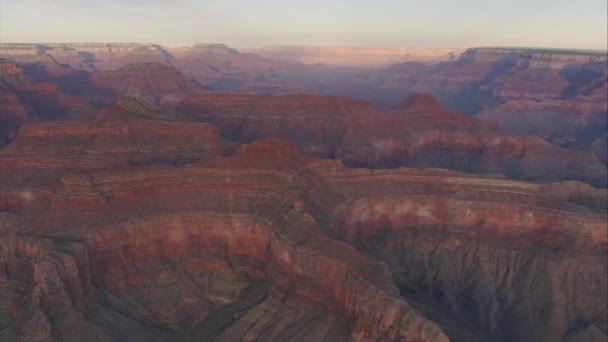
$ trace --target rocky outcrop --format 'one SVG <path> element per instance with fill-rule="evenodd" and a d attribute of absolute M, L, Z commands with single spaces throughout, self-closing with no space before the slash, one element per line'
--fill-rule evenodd
<path fill-rule="evenodd" d="M 63 94 L 54 83 L 39 82 L 24 74 L 19 66 L 12 61 L 0 58 L 0 148 L 14 139 L 17 129 L 27 120 L 49 119 L 48 120 L 82 116 L 90 113 L 91 109 L 85 101 L 79 98 Z"/>
<path fill-rule="evenodd" d="M 538 181 L 545 180 L 578 180 L 602 187 L 606 187 L 606 168 L 590 153 L 559 147 L 534 136 L 513 136 L 500 133 L 496 124 L 475 119 L 445 109 L 432 97 L 420 94 L 412 94 L 395 110 L 389 112 L 366 102 L 337 97 L 311 96 L 289 96 L 263 97 L 211 94 L 186 98 L 176 109 L 193 118 L 218 125 L 223 136 L 235 141 L 248 142 L 267 136 L 279 136 L 293 139 L 297 147 L 306 153 L 321 157 L 340 159 L 350 166 L 382 168 L 404 166 L 441 167 L 475 173 L 502 174 L 512 178 Z"/>
<path fill-rule="evenodd" d="M 324 183 L 309 193 L 305 203 L 317 213 L 315 217 L 327 227 L 329 234 L 354 245 L 357 249 L 387 262 L 403 297 L 438 323 L 453 341 L 466 341 L 601 340 L 606 338 L 606 310 L 595 301 L 606 296 L 606 239 L 605 214 L 598 215 L 551 201 L 543 192 L 553 190 L 526 183 L 459 176 L 445 171 L 416 171 L 409 169 L 379 171 L 363 170 L 340 171 L 326 165 L 312 167 L 309 172 L 323 175 Z M 332 198 L 345 198 L 344 203 L 331 205 L 321 194 L 333 189 Z"/>
<path fill-rule="evenodd" d="M 173 129 L 178 123 L 145 120 L 111 107 L 71 130 L 62 132 L 31 128 L 0 154 L 1 161 L 13 159 L 12 146 L 55 146 L 57 150 L 44 152 L 48 159 L 30 156 L 33 173 L 19 172 L 13 178 L 2 177 L 2 282 L 2 337 L 25 340 L 140 339 L 155 340 L 196 339 L 215 340 L 270 339 L 447 341 L 452 340 L 548 340 L 584 336 L 593 342 L 606 337 L 606 296 L 606 214 L 563 202 L 540 185 L 479 177 L 442 170 L 395 169 L 391 170 L 347 169 L 339 161 L 314 159 L 300 154 L 291 142 L 273 137 L 240 147 L 232 157 L 205 159 L 184 166 L 158 165 L 99 164 L 96 160 L 120 159 L 122 143 L 112 144 L 126 135 L 136 149 L 144 131 L 164 145 L 144 145 L 160 153 L 162 148 L 187 149 L 166 132 L 176 131 L 193 145 L 206 149 L 208 142 L 192 140 L 201 134 L 195 123 Z M 80 153 L 75 164 L 56 152 L 82 143 L 78 135 L 92 136 L 101 143 L 91 152 Z M 63 163 L 65 172 L 45 183 L 31 182 L 50 166 Z M 118 118 L 125 130 L 105 127 Z M 0 164 L 3 171 L 17 162 Z M 16 303 L 28 303 L 13 311 Z"/>
<path fill-rule="evenodd" d="M 3 147 L 12 141 L 16 136 L 18 128 L 27 118 L 27 110 L 12 91 L 6 90 L 0 88 L 0 147 Z"/>
<path fill-rule="evenodd" d="M 3 149 L 0 165 L 0 174 L 9 181 L 37 184 L 47 184 L 58 181 L 67 171 L 77 169 L 89 170 L 105 168 L 114 168 L 132 165 L 151 165 L 160 164 L 181 165 L 201 159 L 234 154 L 236 144 L 222 139 L 216 127 L 202 123 L 172 122 L 174 114 L 160 109 L 147 102 L 136 94 L 132 94 L 117 103 L 85 118 L 76 120 L 27 123 L 20 129 L 15 141 Z"/>
<path fill-rule="evenodd" d="M 150 44 L 116 43 L 48 44 L 0 44 L 0 55 L 23 64 L 35 64 L 51 58 L 59 64 L 77 70 L 89 72 L 100 70 L 114 70 L 131 63 L 152 63 L 156 62 L 165 63 L 170 57 L 161 46 Z"/>
<path fill-rule="evenodd" d="M 131 88 L 135 88 L 155 103 L 164 106 L 170 106 L 177 103 L 187 96 L 203 92 L 203 88 L 186 77 L 181 71 L 161 63 L 132 63 L 115 70 L 93 72 L 85 81 L 65 84 L 72 93 L 76 93 L 94 103 L 99 104 L 108 104 L 115 101 L 127 92 Z"/>
<path fill-rule="evenodd" d="M 383 71 L 367 73 L 366 78 L 380 84 L 384 93 L 390 94 L 390 89 L 394 88 L 404 92 L 425 92 L 437 96 L 447 107 L 486 119 L 498 121 L 508 133 L 535 134 L 561 145 L 587 148 L 596 138 L 605 134 L 608 105 L 606 86 L 606 53 L 596 52 L 523 49 L 478 48 L 466 50 L 458 60 L 423 68 L 412 68 L 405 64 L 388 68 Z M 376 96 L 370 93 L 369 98 Z"/>
<path fill-rule="evenodd" d="M 59 89 L 57 85 L 49 82 L 38 82 L 22 72 L 21 68 L 14 62 L 7 60 L 0 60 L 0 83 L 3 90 L 13 93 L 28 110 L 28 114 L 31 119 L 49 119 L 49 120 L 83 116 L 91 112 L 91 108 L 83 99 L 73 96 L 66 95 Z"/>
<path fill-rule="evenodd" d="M 60 182 L 44 186 L 25 185 L 30 191 L 26 197 L 18 181 L 7 181 L 14 188 L 1 194 L 5 213 L 12 216 L 4 230 L 35 240 L 48 235 L 60 245 L 66 240 L 86 246 L 85 270 L 75 269 L 66 274 L 57 269 L 60 289 L 70 295 L 72 290 L 64 284 L 76 283 L 80 274 L 91 275 L 78 282 L 78 291 L 91 293 L 92 306 L 82 305 L 80 298 L 44 306 L 33 323 L 14 317 L 2 331 L 25 340 L 24 330 L 40 333 L 40 337 L 73 340 L 85 338 L 146 338 L 162 327 L 163 332 L 152 339 L 183 338 L 189 336 L 222 340 L 261 338 L 277 339 L 308 338 L 323 340 L 377 340 L 448 341 L 436 324 L 424 318 L 399 297 L 390 273 L 384 264 L 360 254 L 350 246 L 326 237 L 298 197 L 300 179 L 308 183 L 308 174 L 301 178 L 296 174 L 308 161 L 287 141 L 272 139 L 242 147 L 235 157 L 205 160 L 185 167 L 116 168 L 96 171 L 77 168 L 62 177 Z M 74 252 L 50 244 L 52 251 L 59 249 L 69 258 Z M 58 325 L 75 316 L 68 328 Z M 8 258 L 20 258 L 7 247 Z M 34 290 L 19 288 L 29 297 Z M 12 281 L 17 275 L 11 271 L 7 277 Z"/>

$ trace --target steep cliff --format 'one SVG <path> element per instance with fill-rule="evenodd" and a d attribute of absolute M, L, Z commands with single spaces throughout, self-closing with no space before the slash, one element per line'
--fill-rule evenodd
<path fill-rule="evenodd" d="M 425 92 L 437 96 L 447 107 L 486 119 L 498 121 L 508 133 L 535 134 L 561 145 L 587 149 L 594 139 L 606 133 L 606 113 L 608 109 L 608 93 L 606 89 L 606 54 L 602 52 L 576 51 L 543 49 L 476 48 L 465 51 L 459 59 L 430 67 L 420 67 L 412 68 L 410 64 L 396 65 L 385 70 L 364 73 L 369 82 L 359 81 L 363 86 L 369 88 L 361 93 L 371 93 L 365 97 L 373 99 L 370 83 L 380 84 L 383 92 L 390 95 L 393 88 L 405 92 Z M 398 100 L 393 96 L 392 103 Z"/>
<path fill-rule="evenodd" d="M 0 58 L 0 148 L 14 139 L 17 129 L 27 120 L 51 120 L 85 115 L 93 110 L 84 99 L 67 95 L 60 91 L 56 84 L 45 82 L 39 82 L 24 74 L 22 70 L 15 62 Z"/>

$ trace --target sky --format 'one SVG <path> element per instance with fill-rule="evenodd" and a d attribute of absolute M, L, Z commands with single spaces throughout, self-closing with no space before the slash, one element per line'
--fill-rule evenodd
<path fill-rule="evenodd" d="M 127 42 L 154 43 L 170 46 L 188 46 L 199 43 L 223 43 L 238 48 L 248 48 L 269 45 L 331 45 L 354 46 L 422 47 L 516 46 L 606 50 L 608 46 L 608 1 L 604 0 L 424 0 L 305 0 L 147 0 L 0 0 L 0 42 L 42 43 L 47 42 Z"/>

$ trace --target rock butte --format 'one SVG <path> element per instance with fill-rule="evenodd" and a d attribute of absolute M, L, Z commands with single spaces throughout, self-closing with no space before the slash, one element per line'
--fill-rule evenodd
<path fill-rule="evenodd" d="M 4 267 L 0 270 L 2 339 L 41 340 L 141 339 L 150 340 L 201 339 L 226 340 L 409 340 L 414 341 L 579 339 L 599 341 L 606 338 L 606 213 L 575 205 L 567 191 L 557 192 L 551 187 L 516 181 L 486 178 L 437 169 L 406 169 L 378 170 L 345 168 L 340 161 L 318 159 L 301 154 L 288 139 L 268 138 L 238 147 L 219 138 L 218 130 L 207 124 L 173 122 L 134 95 L 87 118 L 60 122 L 26 123 L 14 143 L 0 151 L 2 236 L 0 254 Z M 436 105 L 431 97 L 418 96 L 405 101 L 405 109 L 423 105 Z M 335 99 L 338 109 L 350 105 Z M 588 193 L 584 185 L 572 190 Z"/>

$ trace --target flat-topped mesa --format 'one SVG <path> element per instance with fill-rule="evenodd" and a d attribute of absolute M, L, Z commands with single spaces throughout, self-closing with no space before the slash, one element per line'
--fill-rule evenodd
<path fill-rule="evenodd" d="M 608 59 L 605 52 L 599 51 L 574 50 L 556 49 L 528 48 L 483 48 L 474 48 L 468 49 L 461 55 L 459 60 L 464 62 L 493 63 L 502 61 L 509 59 L 515 61 L 516 65 L 527 65 L 534 68 L 538 68 L 542 67 L 554 69 L 561 69 L 567 65 L 594 62 L 606 63 Z"/>
<path fill-rule="evenodd" d="M 119 68 L 131 62 L 159 62 L 166 63 L 168 57 L 166 51 L 157 45 L 149 44 L 123 44 L 119 43 L 113 44 L 99 43 L 83 44 L 27 44 L 23 45 L 5 44 L 0 44 L 0 55 L 16 60 L 20 63 L 34 65 L 40 62 L 40 57 L 45 56 L 49 56 L 58 63 L 66 67 L 76 70 L 90 72 L 98 70 L 110 70 Z"/>
<path fill-rule="evenodd" d="M 428 63 L 437 63 L 450 60 L 459 55 L 465 49 L 435 48 L 412 48 L 368 47 L 326 46 L 266 46 L 259 48 L 246 50 L 266 58 L 294 63 L 315 64 L 320 64 L 334 66 L 344 66 L 364 68 L 383 66 L 409 61 L 414 61 Z"/>

